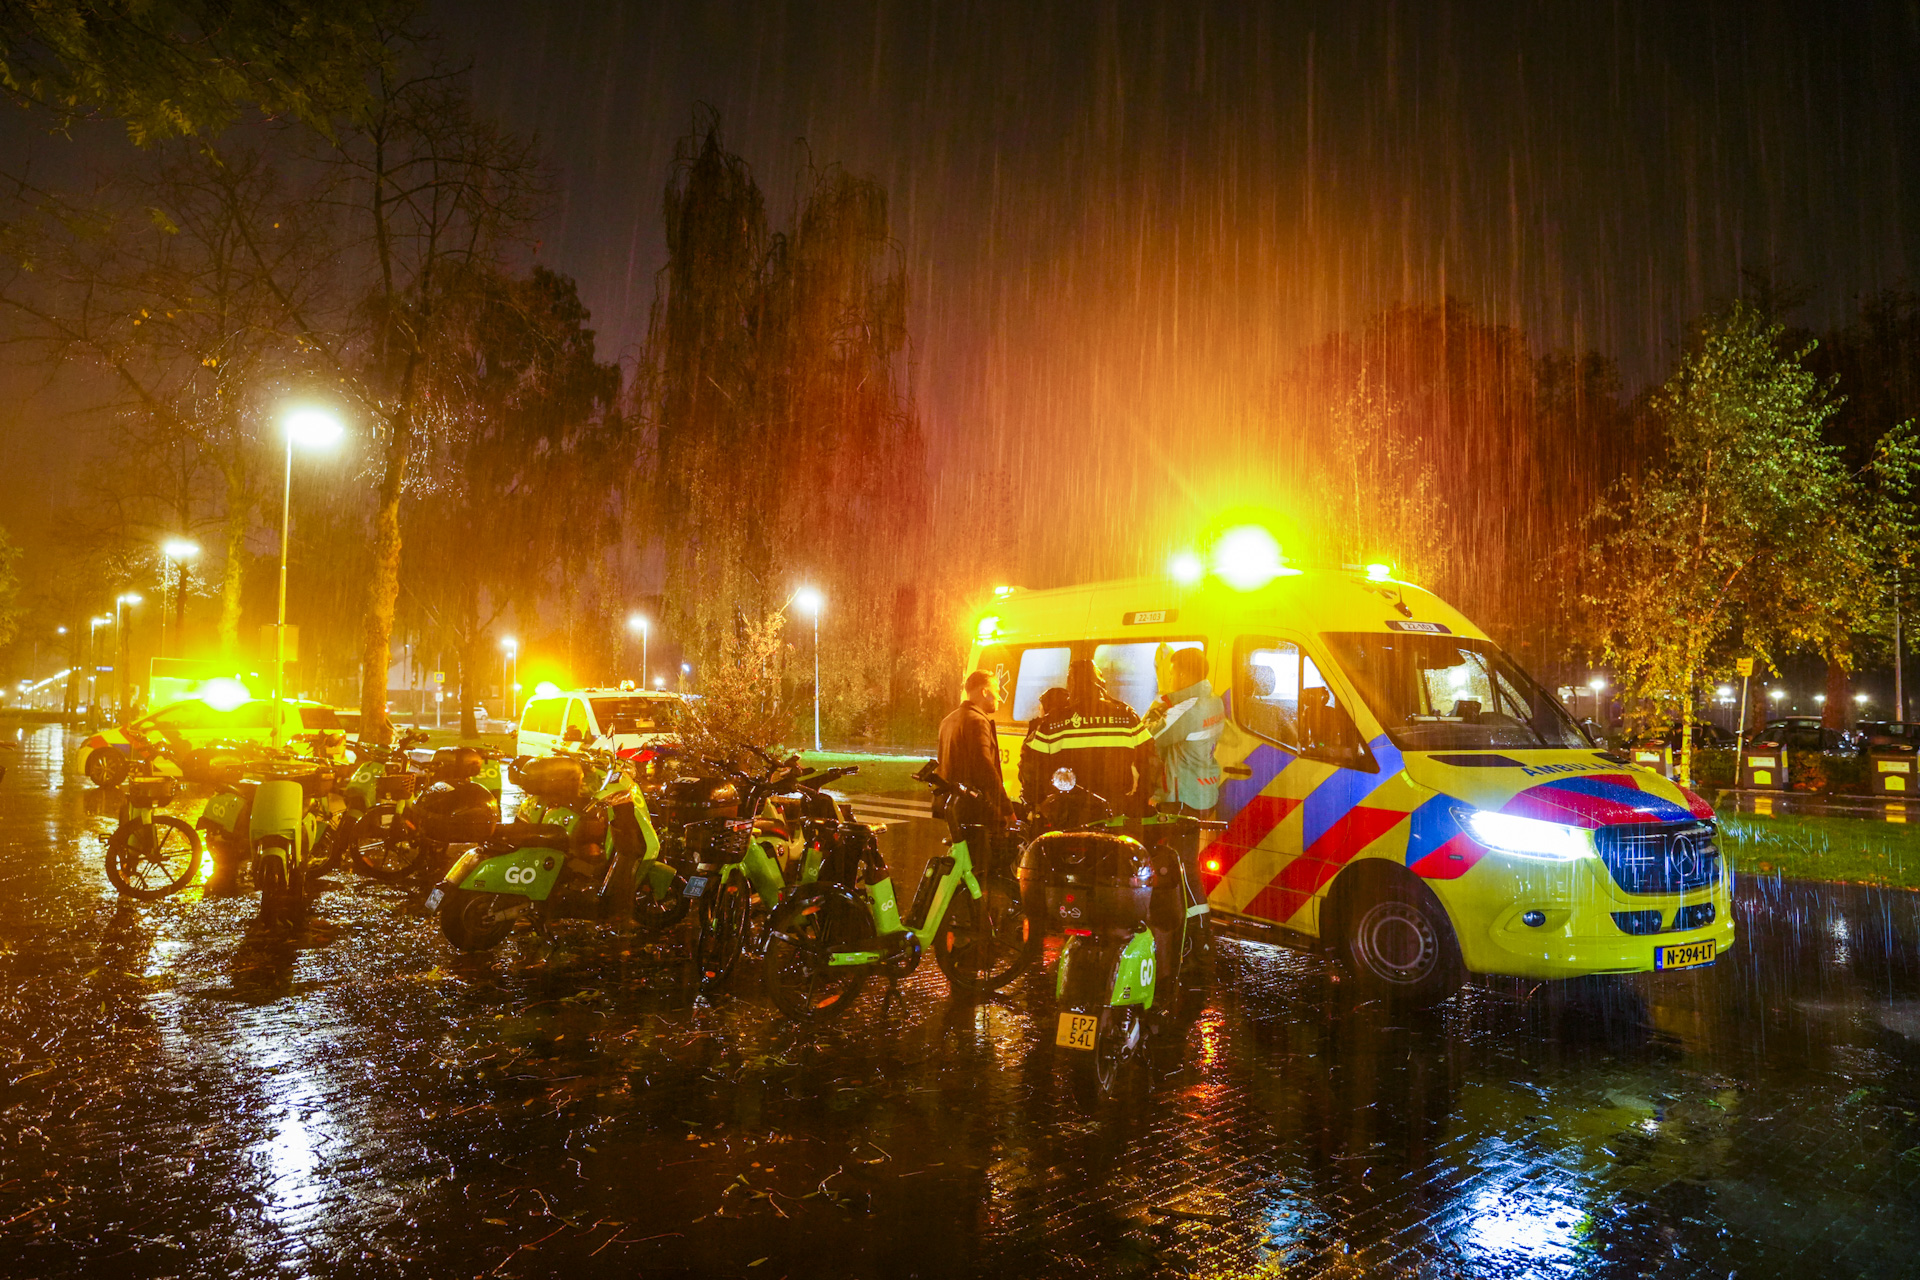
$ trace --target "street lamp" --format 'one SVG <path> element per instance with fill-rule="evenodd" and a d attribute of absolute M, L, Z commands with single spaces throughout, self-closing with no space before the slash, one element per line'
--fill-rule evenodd
<path fill-rule="evenodd" d="M 822 751 L 820 724 L 820 668 L 819 617 L 824 604 L 824 598 L 821 592 L 810 586 L 799 588 L 793 597 L 794 603 L 803 610 L 811 614 L 813 621 L 813 641 L 814 672 L 813 691 L 814 713 L 814 751 Z"/>
<path fill-rule="evenodd" d="M 514 681 L 514 677 L 517 673 L 517 640 L 512 636 L 502 638 L 501 645 L 503 652 L 503 682 L 507 707 L 507 719 L 511 722 L 517 718 L 517 685 Z"/>
<path fill-rule="evenodd" d="M 331 447 L 344 433 L 345 427 L 335 415 L 323 409 L 309 407 L 291 410 L 283 421 L 286 451 L 275 642 L 271 744 L 277 748 L 280 743 L 280 731 L 283 714 L 286 612 L 291 479 L 295 445 L 312 449 Z"/>
<path fill-rule="evenodd" d="M 177 567 L 180 579 L 179 585 L 175 590 L 175 648 L 180 648 L 183 634 L 187 573 L 186 561 L 198 555 L 200 550 L 197 544 L 188 539 L 170 539 L 163 544 L 161 630 L 161 654 L 165 655 L 165 628 L 167 609 L 167 597 L 170 575 L 168 571 L 169 562 Z"/>
<path fill-rule="evenodd" d="M 648 680 L 648 645 L 650 622 L 648 618 L 640 614 L 630 616 L 628 625 L 630 630 L 637 630 L 642 638 L 642 670 L 640 683 L 643 688 Z"/>

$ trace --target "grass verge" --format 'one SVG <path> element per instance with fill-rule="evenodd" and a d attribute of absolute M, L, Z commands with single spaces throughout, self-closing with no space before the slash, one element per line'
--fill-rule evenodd
<path fill-rule="evenodd" d="M 1791 814 L 1767 816 L 1723 811 L 1720 816 L 1722 852 L 1732 858 L 1737 873 L 1778 875 L 1790 878 L 1920 889 L 1920 825 L 1841 816 Z"/>
<path fill-rule="evenodd" d="M 913 781 L 912 777 L 933 754 L 899 756 L 836 752 L 804 752 L 801 757 L 804 763 L 815 768 L 831 768 L 849 764 L 857 766 L 861 772 L 833 783 L 833 789 L 846 794 L 890 795 L 927 799 L 931 793 L 925 784 Z"/>

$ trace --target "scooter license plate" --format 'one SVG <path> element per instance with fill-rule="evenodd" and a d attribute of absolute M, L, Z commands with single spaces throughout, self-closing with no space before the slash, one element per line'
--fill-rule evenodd
<path fill-rule="evenodd" d="M 384 829 L 390 827 L 392 823 L 394 814 L 388 812 L 384 812 L 378 815 L 378 826 Z"/>
<path fill-rule="evenodd" d="M 1097 1016 L 1073 1013 L 1061 1013 L 1059 1019 L 1056 1040 L 1058 1046 L 1090 1051 L 1094 1049 L 1099 1020 Z"/>
<path fill-rule="evenodd" d="M 695 876 L 688 879 L 682 895 L 689 899 L 698 899 L 704 895 L 709 878 L 705 876 Z"/>
<path fill-rule="evenodd" d="M 444 885 L 432 890 L 426 898 L 424 902 L 425 909 L 430 912 L 436 910 L 444 899 L 445 893 Z"/>

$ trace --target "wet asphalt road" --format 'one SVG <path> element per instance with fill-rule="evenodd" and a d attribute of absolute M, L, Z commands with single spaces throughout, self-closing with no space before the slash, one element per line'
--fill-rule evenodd
<path fill-rule="evenodd" d="M 1318 959 L 1223 941 L 1214 996 L 1124 1105 L 1089 1120 L 1054 1074 L 1045 988 L 1028 980 L 988 1003 L 954 1001 L 930 960 L 886 1008 L 876 987 L 833 1030 L 805 1039 L 773 1015 L 747 972 L 713 1005 L 691 999 L 676 939 L 652 948 L 583 927 L 549 948 L 521 935 L 490 957 L 457 957 L 400 891 L 341 876 L 298 938 L 254 931 L 249 899 L 120 903 L 99 869 L 111 817 L 90 812 L 84 781 L 61 777 L 62 731 L 48 728 L 0 752 L 0 1273 L 37 1276 L 835 1276 L 1891 1276 L 1920 1274 L 1920 912 L 1915 895 L 1743 878 L 1738 949 L 1714 969 L 1587 990 L 1470 991 L 1431 1016 L 1401 1019 L 1353 1001 Z M 897 877 L 909 885 L 937 835 L 924 821 L 889 834 Z"/>

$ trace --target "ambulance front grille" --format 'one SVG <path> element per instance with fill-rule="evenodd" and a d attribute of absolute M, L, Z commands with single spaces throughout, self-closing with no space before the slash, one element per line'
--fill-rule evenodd
<path fill-rule="evenodd" d="M 1715 823 L 1689 821 L 1669 824 L 1624 824 L 1600 827 L 1594 831 L 1595 847 L 1621 891 L 1632 894 L 1671 894 L 1707 886 L 1719 880 L 1720 872 Z"/>

